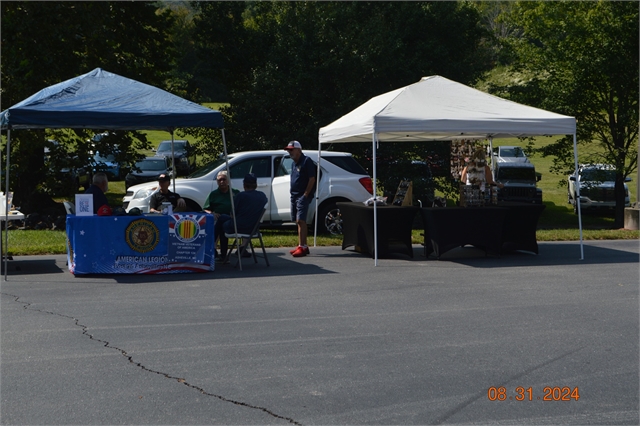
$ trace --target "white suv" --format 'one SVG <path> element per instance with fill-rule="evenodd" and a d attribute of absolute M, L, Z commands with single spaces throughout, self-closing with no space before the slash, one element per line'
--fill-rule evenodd
<path fill-rule="evenodd" d="M 264 192 L 268 200 L 267 209 L 262 223 L 269 225 L 276 225 L 291 221 L 290 212 L 290 175 L 293 163 L 287 151 L 281 150 L 251 151 L 229 154 L 229 163 L 232 187 L 242 190 L 242 181 L 246 173 L 255 173 L 258 183 L 258 190 Z M 363 202 L 372 196 L 372 180 L 362 166 L 354 159 L 350 153 L 323 151 L 321 163 L 321 175 L 319 185 L 319 231 L 340 234 L 342 221 L 335 202 Z M 217 188 L 216 177 L 219 171 L 226 169 L 225 158 L 220 158 L 197 170 L 188 177 L 175 179 L 175 192 L 185 199 L 189 211 L 201 211 L 209 193 Z M 123 207 L 127 211 L 137 206 L 143 213 L 149 212 L 150 197 L 158 188 L 157 182 L 132 186 L 128 189 L 123 200 Z M 307 223 L 313 223 L 315 211 L 315 200 L 309 208 Z M 318 151 L 302 151 L 317 164 Z M 170 190 L 174 190 L 172 182 Z"/>
<path fill-rule="evenodd" d="M 578 172 L 580 183 L 580 209 L 610 208 L 615 208 L 616 203 L 614 190 L 615 186 L 615 177 L 616 171 L 614 166 L 606 164 L 591 164 L 589 165 L 580 165 Z M 576 179 L 574 175 L 568 176 L 568 203 L 573 205 L 574 212 L 577 213 L 576 192 Z M 625 198 L 625 206 L 630 206 L 629 190 L 626 184 L 624 184 Z M 630 182 L 631 178 L 627 177 L 624 182 Z"/>

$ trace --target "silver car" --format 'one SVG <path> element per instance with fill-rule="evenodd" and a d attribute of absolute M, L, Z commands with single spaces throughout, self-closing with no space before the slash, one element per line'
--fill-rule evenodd
<path fill-rule="evenodd" d="M 230 154 L 228 159 L 230 170 L 232 187 L 242 190 L 242 181 L 246 173 L 254 173 L 258 181 L 258 190 L 264 192 L 268 200 L 267 209 L 263 220 L 263 224 L 276 225 L 291 222 L 290 211 L 290 175 L 293 164 L 288 152 L 281 150 L 249 151 Z M 350 153 L 323 151 L 321 162 L 321 172 L 318 197 L 319 231 L 340 234 L 342 222 L 336 202 L 363 202 L 372 196 L 372 180 L 363 167 L 354 159 Z M 202 167 L 187 177 L 175 179 L 175 191 L 172 183 L 169 189 L 176 192 L 186 201 L 189 211 L 201 211 L 209 193 L 217 188 L 216 177 L 219 171 L 227 169 L 223 157 Z M 137 207 L 144 213 L 149 212 L 150 197 L 159 188 L 156 182 L 129 187 L 123 200 L 125 211 Z M 314 223 L 315 200 L 310 207 L 307 223 Z M 318 164 L 318 151 L 302 151 Z"/>

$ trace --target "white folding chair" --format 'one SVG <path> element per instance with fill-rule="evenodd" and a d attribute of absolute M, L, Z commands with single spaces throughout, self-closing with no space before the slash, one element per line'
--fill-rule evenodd
<path fill-rule="evenodd" d="M 75 204 L 71 202 L 67 201 L 64 201 L 63 203 L 67 214 L 70 214 L 75 215 Z"/>
<path fill-rule="evenodd" d="M 242 265 L 241 261 L 243 254 L 247 251 L 247 247 L 251 248 L 251 253 L 255 263 L 259 263 L 258 262 L 252 241 L 254 239 L 258 239 L 262 250 L 265 261 L 267 266 L 270 266 L 260 230 L 260 226 L 262 218 L 267 208 L 264 208 L 257 221 L 251 233 L 247 234 L 243 233 L 225 233 L 225 236 L 230 239 L 234 239 L 226 255 L 225 262 L 229 259 L 235 247 L 238 253 L 233 256 L 239 256 L 234 267 L 239 265 L 242 271 Z"/>

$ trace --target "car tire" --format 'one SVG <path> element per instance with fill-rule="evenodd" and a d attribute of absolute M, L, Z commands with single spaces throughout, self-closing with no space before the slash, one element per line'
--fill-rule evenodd
<path fill-rule="evenodd" d="M 322 206 L 319 211 L 319 233 L 323 234 L 338 235 L 342 235 L 342 219 L 340 211 L 335 202 L 329 202 Z"/>
<path fill-rule="evenodd" d="M 198 212 L 202 211 L 202 209 L 198 204 L 198 203 L 192 200 L 187 198 L 186 200 L 185 198 L 186 206 L 186 211 L 191 212 Z"/>

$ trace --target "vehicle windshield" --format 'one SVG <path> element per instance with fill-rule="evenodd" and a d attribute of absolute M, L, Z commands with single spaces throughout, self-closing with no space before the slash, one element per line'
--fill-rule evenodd
<path fill-rule="evenodd" d="M 187 178 L 195 178 L 204 176 L 225 163 L 225 158 L 221 157 L 201 167 L 186 177 Z M 230 154 L 229 159 L 233 158 Z"/>
<path fill-rule="evenodd" d="M 144 171 L 162 171 L 166 170 L 167 166 L 166 162 L 163 157 L 159 159 L 149 159 L 136 162 L 135 168 Z"/>
<path fill-rule="evenodd" d="M 520 147 L 512 147 L 510 148 L 500 148 L 499 152 L 501 157 L 513 157 L 517 158 L 519 157 L 521 158 L 526 156 Z"/>
<path fill-rule="evenodd" d="M 171 141 L 165 141 L 160 143 L 157 149 L 158 154 L 159 153 L 166 153 L 164 152 L 170 153 L 171 151 Z M 174 141 L 174 151 L 185 151 L 186 141 Z"/>
<path fill-rule="evenodd" d="M 535 182 L 536 180 L 535 169 L 531 168 L 501 167 L 498 173 L 497 180 L 502 181 L 515 180 L 526 181 L 530 181 Z"/>
<path fill-rule="evenodd" d="M 615 181 L 615 170 L 590 169 L 584 169 L 581 174 L 581 181 L 595 181 L 602 182 L 611 181 Z"/>

